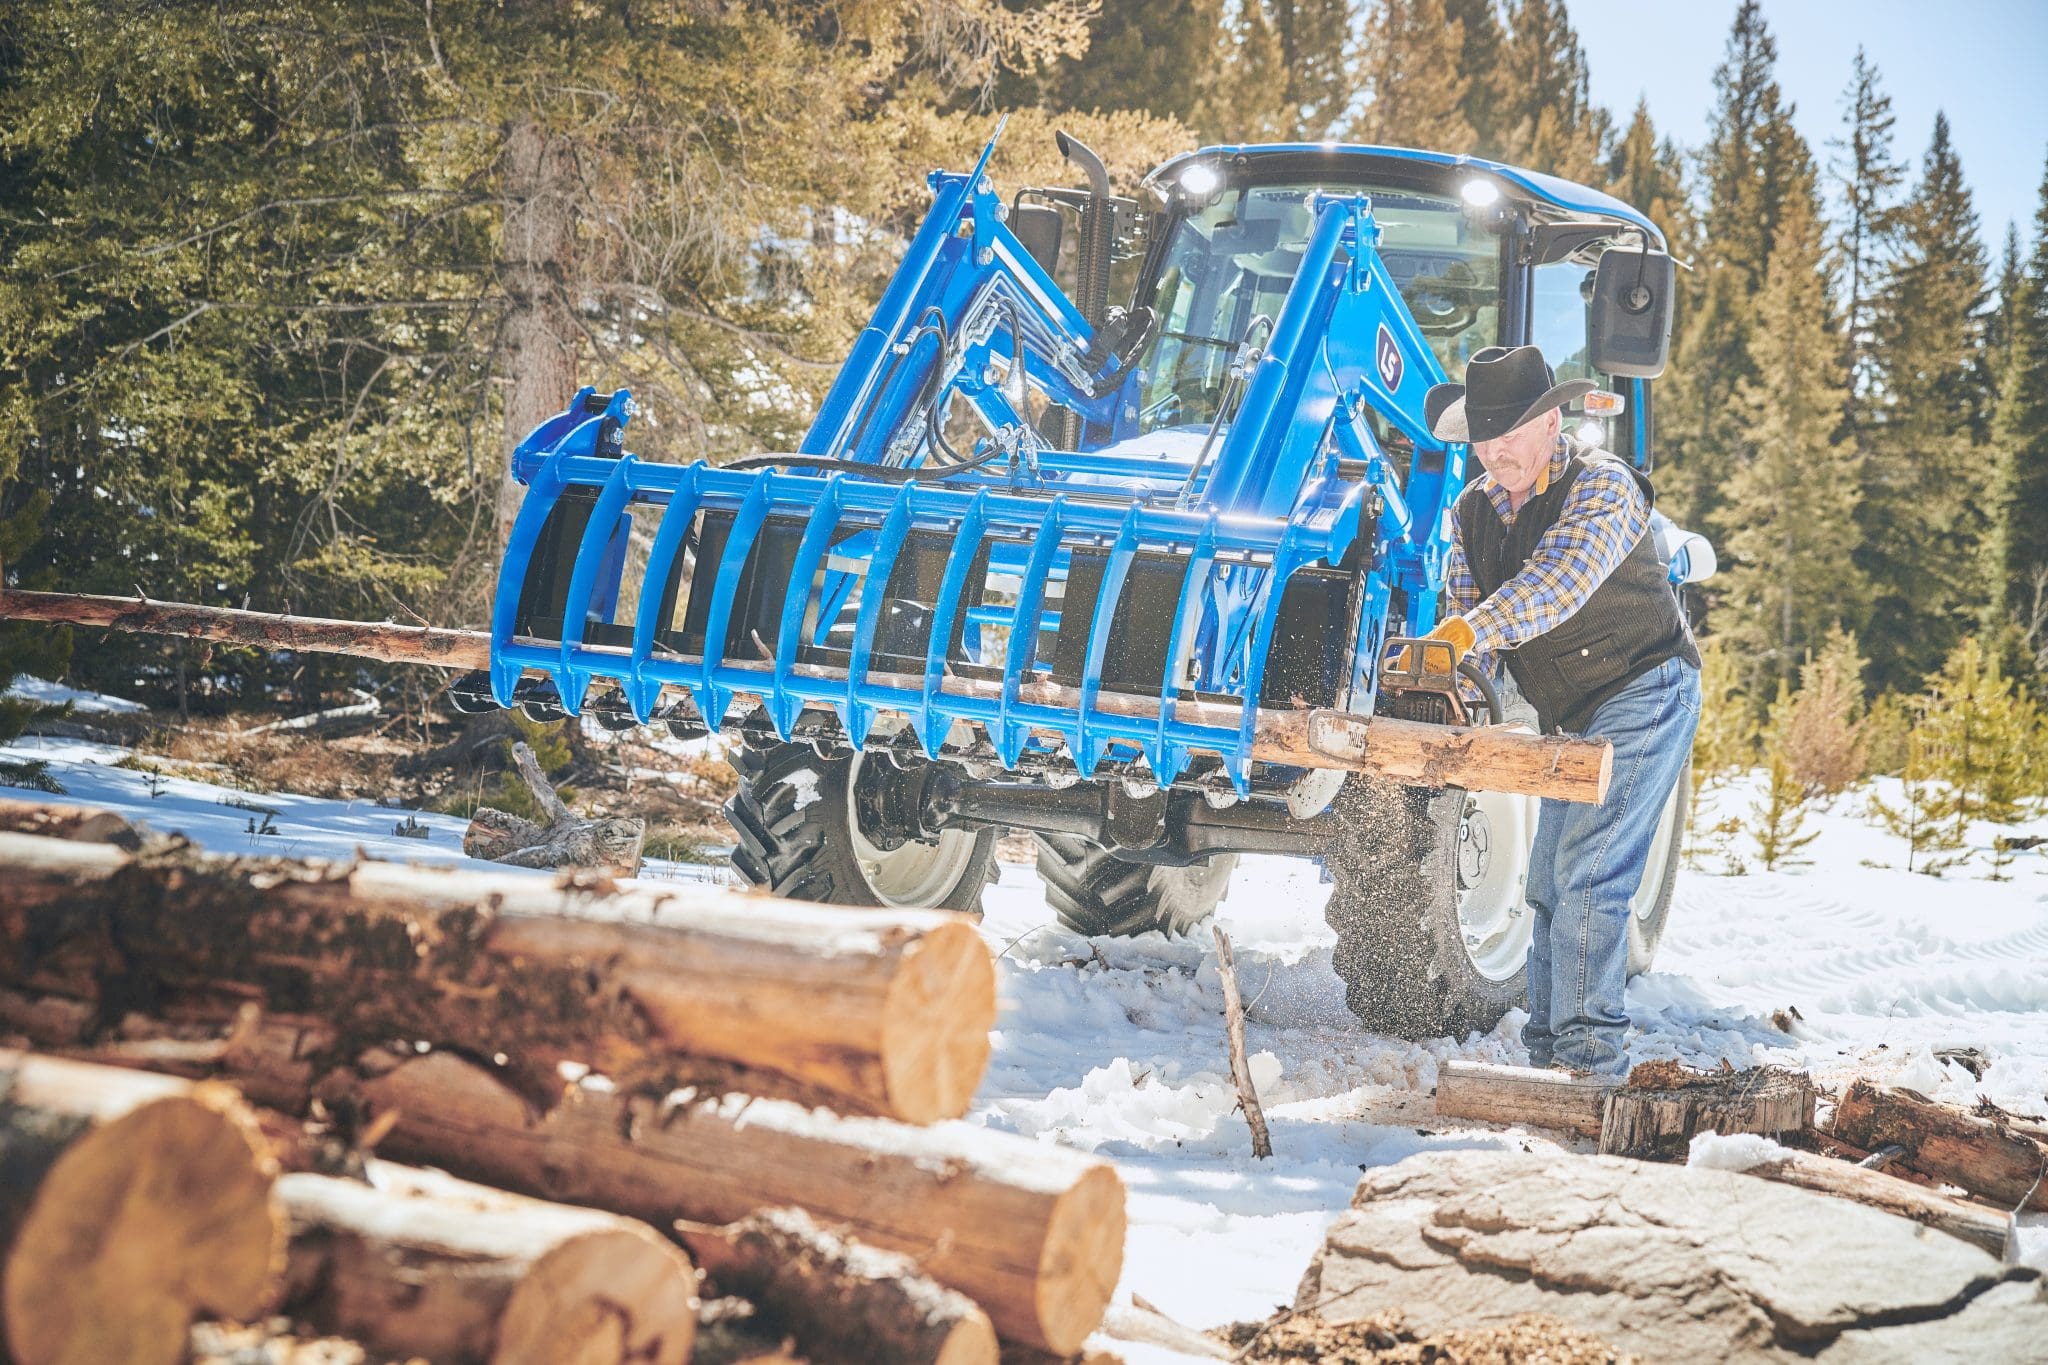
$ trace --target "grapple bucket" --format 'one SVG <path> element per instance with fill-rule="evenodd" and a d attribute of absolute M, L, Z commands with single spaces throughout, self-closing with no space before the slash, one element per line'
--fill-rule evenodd
<path fill-rule="evenodd" d="M 1330 705 L 1350 686 L 1364 575 L 1356 554 L 1363 486 L 1284 520 L 1187 509 L 1084 483 L 1065 484 L 1053 460 L 1031 487 L 998 464 L 938 482 L 844 460 L 831 469 L 728 469 L 643 462 L 622 449 L 631 398 L 586 391 L 523 444 L 514 466 L 529 485 L 502 566 L 493 612 L 491 687 L 500 704 L 513 704 L 529 669 L 545 676 L 566 712 L 579 715 L 595 678 L 614 679 L 635 720 L 660 718 L 664 687 L 682 688 L 707 726 L 721 725 L 736 694 L 756 695 L 784 739 L 806 707 L 829 709 L 855 746 L 865 746 L 879 712 L 901 713 L 929 756 L 957 738 L 959 722 L 982 728 L 1003 766 L 1015 768 L 1027 750 L 1066 747 L 1083 776 L 1105 761 L 1144 761 L 1159 782 L 1175 780 L 1198 751 L 1217 755 L 1235 787 L 1245 791 L 1259 706 Z"/>

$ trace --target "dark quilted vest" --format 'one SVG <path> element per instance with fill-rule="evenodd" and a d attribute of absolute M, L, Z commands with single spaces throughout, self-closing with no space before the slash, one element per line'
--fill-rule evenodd
<path fill-rule="evenodd" d="M 1545 730 L 1582 731 L 1599 705 L 1639 676 L 1674 656 L 1697 667 L 1701 659 L 1682 615 L 1653 534 L 1647 531 L 1577 612 L 1549 632 L 1505 653 L 1506 663 Z M 1592 459 L 1619 460 L 1603 451 L 1570 458 L 1560 478 L 1522 506 L 1511 527 L 1504 526 L 1478 481 L 1467 487 L 1456 505 L 1459 534 L 1482 601 L 1522 569 L 1541 537 L 1556 521 L 1574 481 Z M 1654 496 L 1648 476 L 1623 463 L 1638 482 L 1648 503 Z"/>

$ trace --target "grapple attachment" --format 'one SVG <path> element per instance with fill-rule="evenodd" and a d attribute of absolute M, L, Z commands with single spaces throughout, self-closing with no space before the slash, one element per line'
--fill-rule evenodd
<path fill-rule="evenodd" d="M 1350 686 L 1364 575 L 1355 554 L 1363 496 L 1358 484 L 1284 520 L 1189 509 L 1061 478 L 1056 460 L 1042 460 L 1036 487 L 995 463 L 944 478 L 835 460 L 831 468 L 743 469 L 649 463 L 623 451 L 631 398 L 586 390 L 520 447 L 514 467 L 530 484 L 504 559 L 493 612 L 491 688 L 500 705 L 520 700 L 527 670 L 544 675 L 563 711 L 580 714 L 595 678 L 614 679 L 630 714 L 641 723 L 679 714 L 662 689 L 680 688 L 705 726 L 719 727 L 736 695 L 758 696 L 777 734 L 788 739 L 806 707 L 833 713 L 854 746 L 866 746 L 880 712 L 900 713 L 928 756 L 962 742 L 961 722 L 981 729 L 1002 766 L 1064 746 L 1084 777 L 1105 761 L 1145 764 L 1160 783 L 1180 777 L 1196 752 L 1215 754 L 1237 789 L 1245 791 L 1259 706 L 1334 705 Z"/>

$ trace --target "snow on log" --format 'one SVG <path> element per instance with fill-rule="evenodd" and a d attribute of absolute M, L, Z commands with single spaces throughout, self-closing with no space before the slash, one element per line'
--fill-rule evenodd
<path fill-rule="evenodd" d="M 369 1182 L 295 1172 L 277 1182 L 292 1227 L 286 1312 L 321 1332 L 353 1339 L 378 1355 L 480 1365 L 629 1365 L 680 1365 L 689 1359 L 696 1325 L 695 1272 L 684 1252 L 643 1224 L 601 1212 L 535 1200 L 377 1161 L 369 1167 Z"/>
<path fill-rule="evenodd" d="M 677 1230 L 719 1290 L 744 1296 L 789 1333 L 811 1365 L 855 1365 L 884 1360 L 900 1365 L 996 1365 L 999 1345 L 988 1315 L 964 1295 L 936 1284 L 908 1255 L 880 1250 L 821 1227 L 800 1208 L 765 1209 L 724 1228 L 684 1222 Z"/>
<path fill-rule="evenodd" d="M 1260 708 L 1255 719 L 1253 757 L 1270 763 L 1360 771 L 1404 784 L 1512 792 L 1588 803 L 1603 800 L 1611 774 L 1612 747 L 1604 741 L 1537 735 L 1504 727 L 1456 728 L 1327 710 Z M 0 619 L 34 620 L 247 645 L 263 649 L 335 653 L 387 662 L 482 670 L 490 664 L 487 632 L 316 618 L 89 595 L 0 589 Z M 1184 699 L 1176 704 L 1176 720 L 1237 730 L 1242 710 L 1232 705 Z M 1024 683 L 1017 699 L 1068 711 L 1080 707 L 1081 689 L 1047 681 Z M 1158 697 L 1106 692 L 1091 699 L 1095 709 L 1150 720 L 1159 716 Z M 1000 696 L 1001 684 L 953 676 L 944 680 L 946 693 L 990 699 Z M 923 678 L 870 671 L 870 682 L 921 690 Z M 799 675 L 844 678 L 818 665 L 797 665 Z"/>
<path fill-rule="evenodd" d="M 274 1196 L 275 1165 L 248 1108 L 227 1088 L 0 1049 L 0 1311 L 7 1351 L 16 1365 L 118 1361 L 131 1365 L 170 1365 L 184 1356 L 189 1325 L 197 1316 L 254 1317 L 271 1307 L 283 1265 L 285 1218 Z"/>
<path fill-rule="evenodd" d="M 132 855 L 111 847 L 0 833 L 0 987 L 100 1001 L 109 1009 L 168 990 L 208 987 L 230 1015 L 243 1000 L 328 1024 L 349 1052 L 394 1036 L 505 1054 L 530 1085 L 551 1089 L 558 1064 L 574 1061 L 631 1082 L 679 1078 L 797 1096 L 919 1123 L 963 1114 L 985 1068 L 997 1002 L 991 954 L 972 923 L 952 913 L 815 906 L 682 883 L 620 891 L 606 878 L 546 878 L 370 862 L 350 865 L 209 856 L 172 842 Z"/>
<path fill-rule="evenodd" d="M 1836 1106 L 1829 1133 L 1870 1152 L 1894 1143 L 1905 1149 L 1899 1164 L 1958 1187 L 2006 1210 L 2048 1211 L 2048 1130 L 1986 1105 L 1974 1114 L 1942 1105 L 1909 1090 L 1882 1087 L 1866 1080 L 1857 1080 Z"/>
<path fill-rule="evenodd" d="M 574 1087 L 544 1115 L 485 1071 L 448 1054 L 435 1052 L 355 1087 L 352 1097 L 372 1122 L 391 1123 L 378 1151 L 509 1189 L 611 1210 L 664 1227 L 679 1219 L 714 1225 L 732 1224 L 764 1209 L 791 1205 L 867 1244 L 912 1255 L 932 1278 L 978 1302 L 1004 1338 L 1064 1353 L 1074 1351 L 1099 1324 L 1121 1272 L 1125 1229 L 1124 1189 L 1112 1166 L 1071 1151 L 959 1122 L 916 1129 L 873 1119 L 846 1119 L 779 1100 L 701 1100 L 630 1095 L 591 1081 Z"/>

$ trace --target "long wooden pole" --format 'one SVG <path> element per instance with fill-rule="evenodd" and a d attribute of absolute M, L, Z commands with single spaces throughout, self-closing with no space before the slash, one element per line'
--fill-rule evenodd
<path fill-rule="evenodd" d="M 1502 728 L 1457 728 L 1323 710 L 1261 708 L 1255 721 L 1253 757 L 1291 766 L 1359 771 L 1405 784 L 1521 793 L 1581 802 L 1602 801 L 1611 775 L 1612 749 L 1605 741 L 1538 735 Z M 386 662 L 475 670 L 489 665 L 489 636 L 479 631 L 314 618 L 103 596 L 0 590 L 0 617 L 166 635 L 275 650 L 334 653 Z M 1235 729 L 1239 710 L 1226 704 L 1183 700 L 1174 713 L 1181 721 Z M 1093 700 L 1098 710 L 1139 719 L 1157 719 L 1157 698 L 1104 691 Z M 1020 700 L 1066 709 L 1080 705 L 1080 690 L 1045 680 L 1022 686 Z M 950 676 L 943 685 L 948 693 L 987 699 L 1000 695 L 1000 683 Z M 879 685 L 920 689 L 923 678 L 871 672 L 868 679 Z M 795 670 L 811 676 L 833 676 L 815 665 Z"/>
<path fill-rule="evenodd" d="M 102 1004 L 166 994 L 217 998 L 230 1016 L 243 1000 L 325 1021 L 346 1044 L 400 1037 L 506 1055 L 514 1073 L 547 1086 L 564 1060 L 600 1069 L 623 1081 L 695 1079 L 833 1103 L 836 1108 L 924 1122 L 963 1114 L 985 1068 L 996 1010 L 995 974 L 987 945 L 967 919 L 946 912 L 820 907 L 685 883 L 620 890 L 612 884 L 371 862 L 352 864 L 217 857 L 170 844 L 131 854 L 115 846 L 0 832 L 0 986 Z"/>

